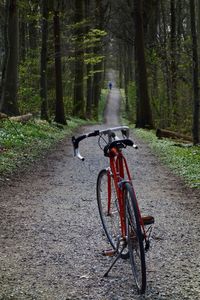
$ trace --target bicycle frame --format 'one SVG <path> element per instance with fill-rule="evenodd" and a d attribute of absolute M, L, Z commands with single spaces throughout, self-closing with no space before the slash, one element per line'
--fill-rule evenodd
<path fill-rule="evenodd" d="M 76 138 L 73 135 L 72 140 L 74 151 L 74 155 L 78 158 L 83 161 L 84 157 L 79 153 L 79 142 L 86 138 L 90 137 L 99 136 L 98 145 L 103 150 L 104 154 L 109 160 L 109 167 L 100 171 L 97 178 L 97 200 L 100 216 L 104 230 L 112 249 L 102 251 L 105 256 L 115 256 L 115 258 L 104 276 L 107 277 L 109 273 L 119 258 L 125 259 L 130 258 L 132 271 L 139 293 L 144 293 L 146 288 L 146 275 L 145 252 L 149 249 L 150 245 L 149 239 L 152 230 L 150 225 L 146 230 L 145 226 L 153 224 L 155 219 L 151 216 L 141 216 L 141 214 L 133 186 L 131 176 L 126 159 L 123 154 L 123 149 L 129 146 L 137 149 L 137 145 L 129 138 L 129 128 L 126 126 L 118 126 L 120 127 L 109 128 L 102 130 L 97 130 L 80 136 Z M 121 131 L 122 140 L 115 134 L 115 131 Z M 106 144 L 103 148 L 100 142 L 101 140 Z M 113 198 L 112 190 L 114 190 L 115 194 Z"/>
<path fill-rule="evenodd" d="M 123 186 L 125 182 L 129 182 L 132 186 L 132 180 L 126 159 L 123 154 L 122 151 L 115 148 L 112 148 L 110 152 L 109 161 L 110 166 L 107 170 L 108 180 L 108 216 L 111 212 L 110 213 L 111 203 L 111 188 L 112 190 L 111 183 L 111 178 L 112 176 L 114 180 L 114 184 L 117 195 L 119 206 L 119 211 L 121 227 L 121 235 L 123 240 L 126 240 L 126 235 L 127 235 L 126 231 L 125 212 L 125 205 L 123 195 Z M 141 215 L 139 208 L 138 203 L 137 204 L 139 214 L 139 218 L 143 233 L 145 241 L 146 241 L 146 233 Z M 127 180 L 125 179 L 125 175 L 127 176 Z M 135 195 L 134 188 L 133 190 L 133 191 Z"/>
<path fill-rule="evenodd" d="M 129 182 L 132 186 L 132 181 L 131 177 L 125 157 L 123 155 L 122 150 L 113 147 L 110 151 L 109 156 L 109 160 L 110 168 L 108 168 L 108 213 L 109 215 L 111 204 L 111 176 L 113 176 L 115 186 L 115 190 L 116 190 L 119 203 L 120 216 L 121 228 L 122 238 L 125 239 L 126 237 L 125 211 L 123 197 L 123 184 L 128 181 L 124 180 L 125 173 Z M 78 147 L 80 141 L 86 138 L 95 136 L 104 135 L 108 135 L 108 141 L 110 144 L 113 140 L 113 136 L 112 133 L 120 130 L 127 138 L 129 135 L 129 128 L 126 126 L 118 126 L 120 127 L 109 128 L 101 131 L 97 130 L 93 132 L 88 133 L 78 137 L 79 138 L 72 137 L 72 141 L 74 148 L 74 155 L 78 157 L 82 161 L 85 159 L 80 154 Z M 138 203 L 136 203 L 138 209 L 139 215 L 139 219 L 145 241 L 147 246 L 147 235 L 141 215 L 139 208 Z M 137 145 L 132 146 L 137 149 Z M 134 194 L 135 194 L 134 188 L 133 190 Z"/>

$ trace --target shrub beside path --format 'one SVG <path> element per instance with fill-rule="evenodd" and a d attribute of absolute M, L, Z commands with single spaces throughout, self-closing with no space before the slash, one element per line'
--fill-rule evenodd
<path fill-rule="evenodd" d="M 29 172 L 1 186 L 0 207 L 0 299 L 12 299 L 27 300 L 31 299 L 66 300 L 72 299 L 111 300 L 145 299 L 154 300 L 200 300 L 200 254 L 199 250 L 200 240 L 200 198 L 198 192 L 185 187 L 181 181 L 172 175 L 168 169 L 163 167 L 147 146 L 132 133 L 132 137 L 139 146 L 139 150 L 126 149 L 128 160 L 134 177 L 133 181 L 143 213 L 153 214 L 156 221 L 154 230 L 151 250 L 147 255 L 147 291 L 146 296 L 138 296 L 128 261 L 120 260 L 111 272 L 108 278 L 101 277 L 110 265 L 111 259 L 101 255 L 101 251 L 108 247 L 102 231 L 97 209 L 95 187 L 98 170 L 106 166 L 106 160 L 98 147 L 96 138 L 91 138 L 80 144 L 80 150 L 86 159 L 84 163 L 73 157 L 70 137 L 61 143 L 40 164 L 36 164 Z M 118 115 L 120 97 L 119 90 L 114 87 L 109 96 L 109 100 L 105 118 L 106 122 L 105 126 L 113 126 L 118 125 Z M 99 126 L 89 126 L 82 129 L 86 132 L 93 130 Z"/>

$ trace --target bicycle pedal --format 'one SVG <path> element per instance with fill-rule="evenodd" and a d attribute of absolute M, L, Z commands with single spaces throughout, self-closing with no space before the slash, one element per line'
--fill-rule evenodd
<path fill-rule="evenodd" d="M 142 216 L 142 218 L 144 225 L 149 225 L 154 224 L 155 221 L 153 216 Z"/>
<path fill-rule="evenodd" d="M 106 256 L 112 257 L 116 255 L 117 251 L 113 249 L 109 249 L 107 250 L 103 250 L 102 253 L 105 257 Z"/>

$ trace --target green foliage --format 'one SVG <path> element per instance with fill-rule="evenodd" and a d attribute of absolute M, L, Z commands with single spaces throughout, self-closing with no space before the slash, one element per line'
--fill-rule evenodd
<path fill-rule="evenodd" d="M 129 82 L 128 87 L 128 92 L 129 108 L 129 113 L 128 118 L 131 123 L 135 123 L 136 119 L 136 86 L 135 82 Z"/>
<path fill-rule="evenodd" d="M 94 29 L 90 29 L 85 35 L 80 34 L 72 35 L 71 34 L 70 43 L 75 46 L 79 46 L 79 48 L 83 50 L 84 49 L 89 50 L 89 49 L 93 50 L 96 47 L 102 44 L 103 39 L 107 34 L 108 33 L 104 30 L 101 30 L 96 28 L 92 28 Z M 80 23 L 76 23 L 74 26 L 80 27 L 83 25 L 81 21 Z"/>
<path fill-rule="evenodd" d="M 108 91 L 107 89 L 102 89 L 101 92 L 99 104 L 98 111 L 99 109 L 98 114 L 98 119 L 101 123 L 103 121 L 104 113 L 105 108 L 107 99 Z"/>
<path fill-rule="evenodd" d="M 85 53 L 84 56 L 84 60 L 85 64 L 88 64 L 95 65 L 101 62 L 106 57 L 102 55 L 98 55 Z"/>
<path fill-rule="evenodd" d="M 127 113 L 125 107 L 125 93 L 124 89 L 120 89 L 121 100 L 120 107 L 120 113 L 121 119 L 123 124 L 128 124 L 129 122 Z"/>
<path fill-rule="evenodd" d="M 146 54 L 148 70 L 148 83 L 154 122 L 155 126 L 169 129 L 189 134 L 191 134 L 192 122 L 192 109 L 193 105 L 192 101 L 193 97 L 192 84 L 192 71 L 191 36 L 186 35 L 183 39 L 179 39 L 178 44 L 177 53 L 175 54 L 176 58 L 176 93 L 177 99 L 175 103 L 173 101 L 173 96 L 171 93 L 172 82 L 171 81 L 172 72 L 171 65 L 171 48 L 170 39 L 166 38 L 166 45 L 161 43 L 156 44 L 156 47 L 150 48 L 146 50 Z"/>
<path fill-rule="evenodd" d="M 19 90 L 19 95 L 20 99 L 19 103 L 19 107 L 21 114 L 25 114 L 27 112 L 38 113 L 40 109 L 40 96 L 38 95 L 33 87 L 27 87 L 29 86 L 24 87 L 22 84 L 22 86 Z"/>
<path fill-rule="evenodd" d="M 121 106 L 121 115 L 123 120 L 124 118 L 124 122 L 127 123 L 134 124 L 136 120 L 136 87 L 135 82 L 129 82 L 128 87 L 128 111 L 126 105 L 126 100 L 125 93 L 124 89 L 121 89 L 120 91 L 122 99 Z"/>
<path fill-rule="evenodd" d="M 65 26 L 68 31 L 75 30 L 82 28 L 86 26 L 88 26 L 88 22 L 87 19 L 83 19 L 82 21 L 70 24 L 68 24 Z"/>
<path fill-rule="evenodd" d="M 200 188 L 200 147 L 180 147 L 172 141 L 168 139 L 159 140 L 156 136 L 154 131 L 145 130 L 141 129 L 135 129 L 135 133 L 141 138 L 148 142 L 149 145 L 153 150 L 160 158 L 164 162 L 172 169 L 174 173 L 179 175 L 179 176 L 183 177 L 187 184 L 195 188 Z M 125 110 L 125 97 L 124 90 L 121 90 L 122 102 L 121 112 L 123 124 L 127 124 L 131 122 L 130 121 L 127 114 Z"/>
<path fill-rule="evenodd" d="M 135 131 L 138 136 L 146 140 L 150 146 L 154 151 L 161 159 L 163 161 L 178 175 L 184 178 L 187 184 L 195 188 L 200 188 L 200 147 L 196 146 L 186 147 L 187 146 L 182 146 L 178 144 L 173 141 L 166 139 L 159 140 L 155 135 L 155 132 L 151 131 L 147 131 L 139 129 L 135 130 Z"/>
<path fill-rule="evenodd" d="M 64 96 L 63 98 L 64 104 L 66 115 L 71 116 L 73 111 L 73 100 L 71 96 Z"/>
<path fill-rule="evenodd" d="M 83 44 L 85 48 L 92 48 L 96 46 L 98 44 L 102 42 L 102 38 L 106 36 L 107 34 L 107 32 L 106 31 L 95 28 L 96 29 L 90 29 L 90 31 L 85 35 L 83 40 Z"/>
<path fill-rule="evenodd" d="M 39 55 L 38 50 L 31 50 L 27 55 L 27 57 L 25 61 L 20 64 L 19 69 L 19 90 L 18 88 L 19 105 L 20 113 L 23 114 L 28 112 L 32 112 L 34 114 L 38 114 L 39 111 L 40 113 L 40 95 L 39 91 L 40 91 L 39 81 L 40 77 L 39 64 Z"/>

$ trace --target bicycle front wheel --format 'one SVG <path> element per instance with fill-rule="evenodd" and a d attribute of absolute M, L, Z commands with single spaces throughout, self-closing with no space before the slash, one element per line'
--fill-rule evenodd
<path fill-rule="evenodd" d="M 126 221 L 127 239 L 129 252 L 130 260 L 132 271 L 138 290 L 138 292 L 142 294 L 145 293 L 146 287 L 146 267 L 145 260 L 144 239 L 140 223 L 138 206 L 136 198 L 134 193 L 133 188 L 129 183 L 126 183 L 124 189 L 124 196 L 126 211 Z"/>
<path fill-rule="evenodd" d="M 103 227 L 109 242 L 114 250 L 120 251 L 119 246 L 119 241 L 121 237 L 121 231 L 120 216 L 118 198 L 116 192 L 112 175 L 110 175 L 106 169 L 102 169 L 99 174 L 97 181 L 97 200 L 99 212 Z M 123 258 L 127 258 L 128 254 L 125 248 L 121 256 Z"/>

